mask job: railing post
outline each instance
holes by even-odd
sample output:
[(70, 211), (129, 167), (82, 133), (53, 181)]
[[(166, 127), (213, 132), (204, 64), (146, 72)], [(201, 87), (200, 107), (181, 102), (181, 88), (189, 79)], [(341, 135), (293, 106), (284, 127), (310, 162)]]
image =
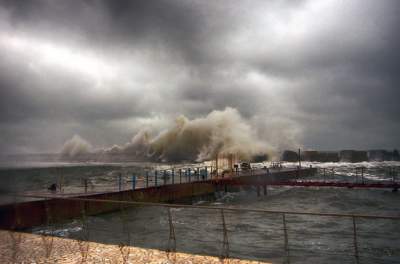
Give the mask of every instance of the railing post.
[(168, 212), (169, 228), (169, 232), (168, 247), (167, 252), (175, 252), (176, 250), (176, 241), (175, 232), (172, 219), (171, 208), (168, 207)]
[(229, 242), (227, 232), (226, 224), (224, 215), (224, 211), (225, 210), (221, 209), (221, 214), (223, 229), (223, 243), (221, 255), (221, 258), (229, 258)]
[(119, 173), (118, 182), (118, 190), (121, 191), (122, 189), (122, 175), (123, 174)]
[(356, 221), (354, 216), (352, 217), (353, 227), (353, 237), (354, 251), (354, 255), (356, 260), (356, 264), (360, 263), (359, 262), (359, 258), (358, 245), (357, 238)]
[(149, 173), (150, 172), (146, 171), (146, 188), (148, 188), (149, 184)]
[(84, 192), (87, 193), (88, 189), (88, 181), (85, 177), (84, 182)]
[(180, 183), (182, 183), (182, 169), (179, 169), (179, 175)]
[(391, 167), (392, 180), (394, 184), (395, 182), (395, 178), (396, 174), (395, 167)]
[(358, 169), (356, 166), (355, 170), (356, 178), (356, 183), (358, 183)]
[(59, 177), (59, 192), (62, 193), (63, 193), (63, 187), (64, 177), (65, 176), (61, 175)]
[(362, 184), (364, 184), (364, 167), (361, 167), (361, 174)]
[(173, 185), (175, 181), (174, 180), (175, 172), (173, 168), (171, 172), (172, 176), (171, 174), (172, 178), (172, 183)]
[(290, 262), (290, 254), (289, 250), (288, 235), (286, 221), (286, 217), (284, 212), (282, 215), (283, 226), (284, 236), (284, 248), (286, 255), (286, 261), (285, 263), (289, 264)]
[(167, 174), (166, 170), (164, 170), (163, 175), (164, 180), (162, 181), (164, 181), (164, 185), (168, 184), (167, 183)]
[(156, 169), (155, 172), (155, 177), (154, 175), (155, 179), (155, 186), (157, 186), (157, 175), (158, 173)]
[(134, 173), (132, 176), (132, 190), (135, 190), (136, 184), (136, 177)]
[(191, 180), (191, 168), (188, 168), (188, 176), (189, 178), (188, 179), (190, 184)]

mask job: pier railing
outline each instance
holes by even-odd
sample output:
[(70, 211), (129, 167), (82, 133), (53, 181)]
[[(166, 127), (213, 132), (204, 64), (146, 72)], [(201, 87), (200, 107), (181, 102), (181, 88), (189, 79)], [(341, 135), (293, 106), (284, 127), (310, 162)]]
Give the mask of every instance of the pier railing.
[[(236, 178), (242, 176), (263, 175), (272, 172), (278, 172), (288, 170), (296, 170), (297, 166), (288, 167), (280, 165), (278, 166), (268, 166), (260, 165), (249, 170), (242, 170), (238, 169), (230, 170), (220, 170), (217, 172), (212, 166), (174, 168), (159, 170), (145, 170), (133, 172), (125, 171), (115, 172), (111, 175), (98, 177), (99, 175), (90, 176), (90, 174), (74, 180), (60, 176), (54, 176), (53, 184), (48, 183), (47, 185), (54, 185), (54, 190), (41, 189), (26, 191), (27, 194), (53, 194), (69, 196), (74, 195), (90, 194), (102, 192), (111, 192), (162, 186), (174, 184), (189, 183), (218, 179)], [(313, 177), (308, 176), (306, 180), (315, 181), (319, 181), (366, 184), (371, 183), (399, 183), (400, 179), (400, 166), (392, 166), (390, 167), (377, 168), (357, 167), (353, 168), (339, 167), (314, 167), (318, 170)], [(304, 166), (302, 168), (309, 168)]]
[[(90, 241), (119, 245), (122, 259), (130, 259), (125, 250), (131, 246), (160, 249), (171, 253), (182, 252), (219, 256), (222, 260), (231, 257), (246, 259), (269, 261), (276, 263), (298, 263), (397, 263), (400, 258), (400, 216), (388, 216), (357, 214), (300, 212), (216, 206), (189, 205), (91, 199), (85, 198), (55, 198), (79, 202), (81, 212), (81, 218), (61, 223), (54, 220), (57, 216), (53, 215), (52, 207), (45, 203), (48, 221), (46, 225), (30, 230), (43, 237), (43, 250), (32, 252), (32, 256), (41, 252), (39, 258), (44, 259), (52, 257), (50, 253), (58, 249), (51, 249), (51, 237), (56, 236), (74, 238), (78, 243), (83, 262), (88, 258)], [(18, 243), (24, 243), (16, 239), (16, 233), (10, 231), (8, 259), (14, 262), (22, 262)], [(120, 211), (104, 215), (93, 216), (88, 213), (91, 207), (105, 206), (118, 205)]]
[[(46, 190), (32, 191), (26, 192), (29, 194), (36, 193), (67, 194), (87, 194), (99, 192), (105, 192), (131, 190), (152, 187), (156, 187), (174, 184), (190, 183), (218, 179), (223, 179), (244, 176), (249, 176), (259, 174), (265, 175), (270, 169), (266, 167), (258, 167), (250, 169), (246, 169), (216, 170), (211, 166), (204, 166), (202, 167), (193, 167), (173, 169), (153, 170), (143, 170), (140, 172), (118, 172), (111, 176), (104, 177), (92, 176), (85, 176), (72, 183), (67, 183), (65, 178), (61, 176), (57, 176), (53, 179), (53, 183), (48, 184), (50, 188)], [(285, 168), (277, 169), (273, 168), (271, 170), (279, 171)]]

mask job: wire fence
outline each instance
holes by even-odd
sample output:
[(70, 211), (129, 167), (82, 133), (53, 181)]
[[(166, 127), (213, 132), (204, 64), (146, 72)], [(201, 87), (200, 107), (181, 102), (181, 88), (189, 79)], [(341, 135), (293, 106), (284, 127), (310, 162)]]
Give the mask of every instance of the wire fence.
[(342, 167), (327, 167), (317, 168), (319, 172), (315, 175), (317, 179), (321, 179), (327, 181), (336, 181), (347, 182), (360, 183), (383, 182), (395, 182), (399, 181), (400, 170), (400, 166), (389, 166), (385, 167), (374, 167), (370, 168), (366, 167), (356, 167), (352, 168)]
[[(47, 220), (45, 225), (30, 231), (41, 236), (41, 250), (32, 250), (31, 255), (41, 259), (50, 259), (58, 249), (54, 240), (55, 236), (74, 238), (73, 247), (64, 246), (63, 250), (74, 250), (82, 262), (94, 258), (89, 254), (99, 254), (90, 250), (90, 242), (98, 242), (107, 244), (118, 245), (118, 257), (123, 264), (135, 261), (130, 254), (130, 246), (163, 250), (171, 254), (178, 252), (216, 256), (222, 259), (234, 258), (265, 261), (279, 263), (400, 263), (400, 216), (387, 216), (294, 212), (212, 206), (202, 206), (102, 200), (79, 198), (56, 198), (78, 202), (81, 210), (81, 217), (60, 222), (52, 210), (51, 200), (45, 201)], [(27, 255), (26, 248), (24, 254), (19, 251), (24, 247), (18, 233), (9, 232), (9, 250), (8, 259), (14, 262), (22, 262), (21, 256)], [(89, 215), (92, 206), (107, 206), (107, 204), (117, 205), (118, 210), (112, 213), (97, 215)]]
[(99, 177), (99, 175), (89, 175), (83, 176), (74, 182), (66, 181), (66, 178), (59, 176), (53, 179), (53, 183), (47, 182), (48, 188), (37, 191), (24, 191), (28, 194), (47, 193), (62, 195), (83, 194), (91, 194), (101, 192), (107, 192), (131, 190), (175, 184), (191, 183), (211, 180), (216, 179), (222, 179), (246, 176), (259, 175), (264, 175), (270, 172), (283, 171), (293, 169), (277, 168), (270, 168), (258, 166), (254, 166), (254, 168), (244, 169), (236, 168), (228, 170), (217, 170), (211, 166), (205, 166), (201, 167), (192, 167), (175, 169), (153, 170), (142, 170), (133, 172), (125, 171), (117, 172), (106, 177)]

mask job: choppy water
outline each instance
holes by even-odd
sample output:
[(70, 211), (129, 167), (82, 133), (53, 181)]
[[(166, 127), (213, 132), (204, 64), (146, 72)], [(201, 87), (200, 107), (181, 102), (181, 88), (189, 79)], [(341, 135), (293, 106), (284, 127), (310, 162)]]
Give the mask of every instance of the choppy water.
[[(288, 255), (292, 263), (355, 263), (352, 218), (313, 216), (286, 215), (289, 254), (285, 251), (282, 214), (225, 211), (224, 216), (226, 222), (230, 256), (246, 259), (267, 260), (277, 263), (283, 263)], [(400, 194), (389, 190), (368, 189), (290, 188), (268, 188), (268, 195), (257, 197), (255, 190), (248, 188), (232, 193), (218, 193), (209, 199), (193, 200), (193, 204), (230, 207), (253, 208), (268, 210), (359, 214), (400, 216)], [(34, 229), (35, 233), (50, 232), (56, 235), (114, 244), (124, 243), (147, 248), (167, 249), (170, 232), (167, 209), (162, 207), (132, 207), (119, 212), (84, 218)], [(175, 233), (177, 251), (220, 256), (222, 252), (223, 240), (222, 218), (219, 210), (178, 208), (171, 210), (172, 221)], [(400, 263), (400, 221), (373, 219), (357, 219), (357, 244), (359, 249), (360, 263)], [(366, 181), (387, 181), (399, 178), (398, 172), (399, 162), (374, 162), (367, 163), (303, 163), (303, 166), (326, 168), (324, 175), (323, 170), (314, 179), (355, 181), (359, 174), (354, 171), (361, 166), (369, 168), (363, 173)], [(70, 175), (78, 180), (71, 180), (72, 185), (76, 184), (78, 189), (79, 177), (84, 173), (90, 174), (96, 181), (108, 183), (115, 189), (115, 174), (124, 171), (128, 173), (150, 167), (154, 168), (158, 165), (118, 164), (107, 164), (56, 168), (66, 176)], [(34, 184), (43, 189), (50, 181), (54, 168), (35, 168), (24, 171), (14, 170), (13, 174), (24, 189)], [(284, 166), (294, 166), (297, 164), (284, 164)], [(5, 169), (0, 177), (6, 176)], [(335, 174), (329, 172), (333, 167)], [(396, 167), (394, 175), (392, 167)], [(256, 164), (261, 167), (266, 164)], [(30, 178), (35, 173), (34, 180)]]

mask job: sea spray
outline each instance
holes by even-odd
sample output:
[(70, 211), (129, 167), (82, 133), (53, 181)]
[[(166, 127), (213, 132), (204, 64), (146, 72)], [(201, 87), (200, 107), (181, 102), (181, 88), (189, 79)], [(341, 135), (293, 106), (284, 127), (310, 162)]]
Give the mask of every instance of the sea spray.
[[(237, 110), (229, 107), (221, 111), (214, 110), (206, 116), (190, 120), (182, 115), (176, 118), (169, 128), (157, 133), (148, 128), (142, 129), (133, 137), (131, 141), (121, 146), (117, 145), (96, 151), (95, 154), (108, 155), (113, 155), (120, 154), (147, 160), (175, 162), (178, 161), (200, 161), (209, 160), (215, 158), (217, 154), (236, 154), (241, 158), (249, 158), (254, 155), (272, 153), (275, 149), (264, 140), (259, 138), (254, 128), (247, 122), (242, 117)], [(90, 144), (78, 136), (75, 136), (65, 143), (61, 153), (71, 157), (86, 153), (92, 149)]]
[(78, 135), (74, 135), (73, 137), (65, 142), (61, 150), (61, 155), (66, 156), (73, 157), (79, 155), (86, 154), (90, 153), (92, 149), (92, 145), (84, 139), (82, 138)]

